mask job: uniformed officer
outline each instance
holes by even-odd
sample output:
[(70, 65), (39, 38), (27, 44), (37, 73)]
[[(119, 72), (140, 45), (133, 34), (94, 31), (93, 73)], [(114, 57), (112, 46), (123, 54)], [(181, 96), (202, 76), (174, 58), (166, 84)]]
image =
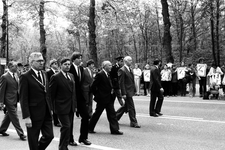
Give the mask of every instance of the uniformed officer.
[(116, 57), (115, 60), (118, 61), (114, 64), (116, 65), (113, 65), (111, 70), (110, 75), (112, 82), (114, 91), (118, 100), (118, 101), (122, 107), (124, 105), (124, 101), (123, 103), (121, 92), (119, 87), (118, 78), (118, 73), (117, 73), (119, 69), (123, 66), (123, 59), (124, 57), (122, 56), (118, 56), (120, 57)]

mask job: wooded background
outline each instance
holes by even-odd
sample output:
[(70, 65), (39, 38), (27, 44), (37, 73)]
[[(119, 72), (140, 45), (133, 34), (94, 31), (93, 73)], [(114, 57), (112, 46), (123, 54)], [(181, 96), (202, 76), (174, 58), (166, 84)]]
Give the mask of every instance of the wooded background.
[(115, 57), (122, 55), (129, 55), (133, 57), (133, 61), (141, 64), (142, 66), (147, 63), (152, 64), (152, 60), (156, 58), (162, 59), (163, 63), (172, 62), (179, 64), (182, 60), (186, 63), (196, 63), (200, 57), (204, 57), (208, 64), (214, 62), (218, 65), (224, 64), (225, 32), (225, 0), (2, 0), (0, 12), (3, 18), (0, 21), (2, 30), (0, 31), (1, 39), (1, 46), (0, 57), (9, 60), (14, 59), (24, 64), (28, 63), (29, 54), (34, 51), (41, 51), (44, 56), (47, 66), (50, 59), (55, 58), (59, 59), (65, 56), (70, 57), (74, 51), (79, 51), (83, 54), (84, 62), (91, 58), (95, 60), (97, 66), (104, 60), (109, 60), (113, 62)]

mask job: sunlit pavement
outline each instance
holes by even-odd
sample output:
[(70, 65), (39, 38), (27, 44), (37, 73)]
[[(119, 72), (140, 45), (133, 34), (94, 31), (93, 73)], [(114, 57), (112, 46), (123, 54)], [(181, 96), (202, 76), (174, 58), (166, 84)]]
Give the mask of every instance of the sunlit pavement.
[[(115, 150), (119, 149), (126, 150), (152, 150), (150, 149), (159, 150), (221, 150), (225, 149), (225, 107), (225, 100), (204, 100), (198, 97), (191, 98), (189, 97), (165, 97), (162, 109), (163, 116), (159, 117), (150, 117), (148, 113), (150, 97), (142, 96), (136, 96), (134, 99), (137, 115), (137, 119), (142, 128), (138, 129), (129, 127), (129, 119), (127, 114), (124, 115), (119, 122), (121, 131), (124, 132), (124, 135), (110, 135), (109, 125), (105, 113), (103, 113), (95, 129), (96, 134), (89, 134), (89, 139), (93, 144), (90, 146), (81, 145), (74, 147), (69, 146), (69, 149), (77, 149), (81, 150), (90, 149)], [(8, 137), (0, 137), (0, 149), (5, 150), (29, 150), (27, 142), (21, 141), (15, 131), (12, 124), (7, 132), (11, 135)], [(59, 132), (60, 128), (54, 126), (54, 132), (55, 138), (46, 150), (54, 150), (58, 149), (59, 137)], [(79, 136), (80, 119), (75, 117), (74, 128), (74, 136), (77, 141)], [(21, 112), (19, 108), (18, 112), (23, 129), (25, 129), (23, 120), (21, 118)], [(115, 102), (115, 109), (120, 108), (117, 99)], [(0, 112), (0, 121), (3, 117), (3, 112)]]

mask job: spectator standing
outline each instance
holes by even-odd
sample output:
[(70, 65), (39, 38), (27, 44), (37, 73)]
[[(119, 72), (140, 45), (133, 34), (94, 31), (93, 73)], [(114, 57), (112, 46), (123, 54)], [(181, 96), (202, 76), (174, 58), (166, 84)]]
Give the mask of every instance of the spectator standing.
[(187, 86), (186, 88), (187, 82), (186, 74), (187, 72), (187, 68), (184, 63), (185, 62), (181, 62), (181, 66), (177, 68), (177, 75), (179, 87), (180, 92), (181, 96), (186, 96), (186, 90)]
[(146, 94), (148, 94), (145, 96), (150, 96), (150, 85), (149, 87), (150, 83), (150, 65), (148, 64), (146, 64), (144, 68), (143, 73), (144, 86), (146, 90)]
[(136, 62), (135, 67), (133, 70), (135, 85), (136, 91), (136, 95), (139, 96), (140, 94), (140, 81), (142, 73), (141, 69), (139, 67), (139, 63), (138, 65)]
[(172, 75), (171, 71), (165, 63), (163, 70), (162, 68), (160, 75), (161, 73), (161, 80), (162, 86), (164, 90), (164, 96), (169, 96), (170, 94), (171, 81)]
[(201, 57), (198, 61), (198, 63), (196, 67), (197, 69), (197, 73), (199, 77), (199, 89), (200, 97), (204, 97), (203, 96), (206, 91), (206, 87), (207, 79), (206, 80), (207, 72), (207, 64), (204, 63), (204, 59), (202, 58)]
[(176, 65), (172, 65), (171, 74), (172, 72), (171, 86), (171, 90), (172, 92), (171, 91), (172, 96), (177, 96), (178, 92), (178, 83), (177, 74)]

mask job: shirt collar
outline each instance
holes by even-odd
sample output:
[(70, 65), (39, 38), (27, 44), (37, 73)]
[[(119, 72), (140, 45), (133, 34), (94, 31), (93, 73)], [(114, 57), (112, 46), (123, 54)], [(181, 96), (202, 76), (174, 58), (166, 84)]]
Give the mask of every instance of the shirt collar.
[(103, 69), (102, 69), (105, 73), (108, 78), (108, 73)]
[(124, 65), (128, 70), (129, 72), (130, 70), (130, 69), (126, 64)]
[(37, 76), (38, 76), (38, 72), (42, 72), (40, 71), (38, 71), (31, 67), (32, 70), (34, 71)]
[(14, 75), (16, 74), (8, 70), (9, 74), (13, 77), (13, 73)]

